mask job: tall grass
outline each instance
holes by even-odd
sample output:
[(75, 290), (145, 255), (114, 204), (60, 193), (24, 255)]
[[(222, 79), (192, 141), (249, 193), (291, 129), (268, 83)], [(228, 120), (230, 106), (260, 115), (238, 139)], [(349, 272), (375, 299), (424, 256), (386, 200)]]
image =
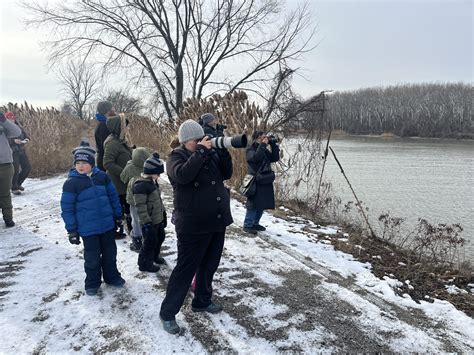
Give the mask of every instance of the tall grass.
[(21, 105), (9, 103), (1, 108), (4, 111), (13, 111), (19, 122), (24, 128), (31, 140), (26, 146), (26, 150), (32, 166), (30, 177), (40, 177), (50, 175), (67, 171), (72, 165), (72, 149), (78, 145), (82, 137), (91, 137), (91, 130), (86, 123), (72, 116), (64, 114), (53, 108), (39, 109), (30, 105), (26, 101)]

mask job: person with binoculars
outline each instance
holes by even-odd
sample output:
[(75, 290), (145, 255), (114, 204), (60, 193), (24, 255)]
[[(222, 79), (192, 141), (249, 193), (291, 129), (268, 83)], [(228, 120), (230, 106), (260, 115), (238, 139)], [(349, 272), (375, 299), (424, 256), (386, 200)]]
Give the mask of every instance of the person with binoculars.
[(160, 316), (164, 329), (171, 334), (175, 334), (181, 331), (174, 318), (182, 306), (194, 275), (196, 274), (196, 287), (192, 304), (192, 311), (214, 313), (220, 312), (222, 307), (212, 302), (212, 283), (214, 275), (218, 267), (223, 249), (226, 227), (233, 222), (230, 207), (230, 192), (224, 185), (224, 180), (231, 178), (233, 171), (232, 158), (226, 148), (213, 148), (211, 139), (207, 136), (199, 123), (190, 119), (181, 124), (178, 131), (179, 146), (173, 149), (166, 162), (167, 173), (173, 189), (174, 205), (173, 219), (175, 226), (178, 242), (178, 256), (177, 263), (171, 274), (166, 292), (166, 296), (161, 305)]
[[(265, 227), (259, 224), (261, 218), (265, 209), (275, 209), (275, 203), (273, 183), (275, 179), (275, 173), (272, 171), (271, 164), (280, 160), (279, 147), (277, 143), (277, 139), (271, 135), (266, 135), (263, 131), (257, 130), (252, 134), (252, 145), (246, 149), (246, 157), (249, 174), (254, 175), (256, 183), (256, 190), (255, 195), (247, 198), (246, 209), (243, 230), (248, 233), (255, 235), (259, 231), (266, 231)], [(269, 144), (271, 150), (267, 149)]]

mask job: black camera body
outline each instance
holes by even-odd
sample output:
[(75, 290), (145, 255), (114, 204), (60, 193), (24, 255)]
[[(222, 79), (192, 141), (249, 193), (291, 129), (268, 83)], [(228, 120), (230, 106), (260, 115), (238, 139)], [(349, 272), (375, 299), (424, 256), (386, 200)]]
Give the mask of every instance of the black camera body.
[(225, 130), (223, 129), (227, 129), (227, 125), (221, 124), (216, 124), (216, 127), (215, 128), (218, 135), (218, 136), (222, 136), (224, 135), (223, 131)]
[(275, 144), (279, 142), (279, 138), (277, 136), (271, 135), (267, 135), (268, 141), (271, 144)]

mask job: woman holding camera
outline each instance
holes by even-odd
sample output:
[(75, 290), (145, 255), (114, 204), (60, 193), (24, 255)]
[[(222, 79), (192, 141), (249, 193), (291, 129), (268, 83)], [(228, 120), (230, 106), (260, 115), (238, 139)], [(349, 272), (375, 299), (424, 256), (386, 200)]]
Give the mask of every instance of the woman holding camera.
[[(271, 163), (276, 162), (280, 159), (279, 152), (279, 148), (275, 138), (266, 136), (263, 131), (258, 130), (253, 133), (252, 138), (253, 143), (246, 151), (246, 157), (249, 174), (256, 176), (256, 192), (254, 196), (247, 198), (246, 213), (243, 230), (248, 233), (255, 235), (259, 231), (264, 231), (267, 229), (259, 224), (260, 220), (265, 209), (275, 209), (275, 204), (273, 183), (275, 179), (275, 174), (272, 170)], [(271, 150), (266, 149), (269, 144)]]
[(173, 150), (167, 160), (167, 172), (173, 189), (174, 199), (174, 209), (173, 216), (178, 242), (178, 260), (169, 280), (166, 295), (161, 306), (160, 315), (164, 329), (171, 334), (177, 334), (180, 329), (175, 320), (175, 316), (182, 306), (193, 277), (196, 273), (196, 287), (192, 304), (192, 311), (215, 313), (221, 311), (222, 307), (212, 302), (212, 283), (214, 274), (219, 264), (223, 248), (226, 227), (233, 222), (230, 209), (230, 195), (223, 182), (231, 177), (233, 169), (231, 156), (226, 149), (212, 149), (210, 138), (204, 135), (203, 128), (196, 122), (192, 120), (186, 120), (179, 128), (178, 135), (180, 146)]

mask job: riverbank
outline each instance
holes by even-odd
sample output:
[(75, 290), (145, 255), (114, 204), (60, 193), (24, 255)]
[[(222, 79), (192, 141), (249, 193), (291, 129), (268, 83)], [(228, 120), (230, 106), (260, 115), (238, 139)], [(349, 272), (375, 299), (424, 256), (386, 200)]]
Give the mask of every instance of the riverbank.
[[(395, 139), (427, 139), (452, 140), (456, 141), (461, 140), (474, 140), (474, 133), (469, 133), (461, 134), (454, 136), (437, 136), (433, 137), (421, 136), (399, 136), (395, 134), (388, 132), (369, 134), (356, 134), (341, 130), (332, 130), (331, 133), (331, 137), (337, 138), (352, 137), (378, 138)], [(323, 137), (327, 138), (330, 132), (324, 132)], [(296, 135), (305, 134), (305, 132), (300, 132)]]
[[(169, 222), (163, 253), (166, 263), (156, 275), (139, 272), (136, 265), (137, 254), (128, 249), (128, 240), (118, 242), (118, 267), (127, 282), (126, 288), (118, 290), (103, 285), (99, 297), (87, 297), (83, 290), (82, 247), (69, 245), (60, 216), (59, 204), (60, 192), (65, 176), (50, 179), (25, 181), (25, 194), (13, 197), (17, 227), (10, 229), (0, 228), (0, 278), (0, 331), (3, 335), (0, 352), (7, 353), (118, 352), (151, 353), (159, 350), (164, 353), (217, 352), (275, 353), (287, 351), (311, 353), (315, 351), (336, 352), (470, 352), (474, 343), (474, 320), (448, 302), (434, 299), (432, 303), (423, 300), (417, 303), (406, 295), (398, 296), (392, 287), (398, 283), (395, 277), (378, 278), (373, 273), (372, 266), (334, 248), (332, 239), (344, 244), (352, 236), (339, 231), (337, 227), (319, 226), (285, 208), (280, 208), (273, 214), (265, 213), (262, 220), (268, 231), (252, 237), (241, 231), (245, 207), (233, 198), (231, 204), (235, 223), (228, 228), (224, 252), (214, 285), (215, 300), (224, 306), (224, 312), (214, 315), (193, 314), (190, 309), (190, 296), (176, 319), (184, 329), (177, 337), (163, 331), (158, 316), (158, 308), (164, 296), (169, 275), (176, 262), (176, 238), (173, 225)], [(168, 210), (172, 210), (172, 192), (169, 183), (161, 181), (163, 200)]]

